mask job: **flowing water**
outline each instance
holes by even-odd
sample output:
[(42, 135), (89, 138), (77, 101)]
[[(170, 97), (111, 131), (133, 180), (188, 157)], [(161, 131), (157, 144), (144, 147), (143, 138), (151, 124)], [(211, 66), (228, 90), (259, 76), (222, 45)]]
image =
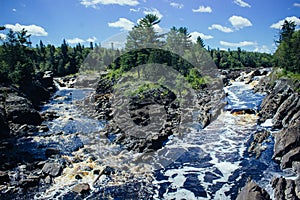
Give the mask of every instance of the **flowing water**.
[[(55, 178), (51, 186), (45, 191), (36, 194), (35, 199), (72, 199), (77, 196), (69, 191), (78, 183), (89, 183), (92, 192), (82, 197), (89, 199), (137, 199), (147, 199), (147, 195), (152, 195), (154, 199), (234, 199), (237, 195), (238, 191), (245, 183), (249, 176), (265, 187), (270, 187), (269, 182), (274, 174), (281, 173), (277, 165), (271, 160), (273, 145), (272, 137), (267, 144), (267, 148), (258, 160), (249, 156), (247, 152), (248, 142), (255, 131), (261, 128), (257, 126), (255, 114), (243, 114), (239, 115), (231, 114), (230, 110), (241, 109), (258, 110), (264, 96), (252, 92), (251, 87), (241, 82), (235, 82), (230, 86), (225, 88), (228, 104), (222, 114), (206, 128), (199, 130), (191, 128), (189, 132), (182, 137), (171, 136), (165, 147), (154, 154), (149, 155), (151, 162), (138, 162), (141, 154), (126, 151), (119, 146), (111, 143), (109, 139), (99, 133), (101, 129), (105, 126), (105, 122), (101, 122), (83, 114), (74, 102), (84, 99), (92, 90), (88, 89), (73, 89), (61, 88), (50, 102), (43, 106), (43, 112), (55, 111), (59, 118), (44, 123), (49, 127), (49, 131), (36, 134), (32, 140), (36, 145), (31, 148), (33, 152), (36, 146), (47, 148), (58, 148), (64, 159), (69, 161), (61, 176)], [(111, 173), (100, 176), (95, 172), (103, 170), (105, 165), (111, 167)], [(40, 150), (36, 153), (37, 157), (44, 155)], [(168, 155), (173, 159), (168, 160)], [(80, 174), (80, 179), (75, 177)]]

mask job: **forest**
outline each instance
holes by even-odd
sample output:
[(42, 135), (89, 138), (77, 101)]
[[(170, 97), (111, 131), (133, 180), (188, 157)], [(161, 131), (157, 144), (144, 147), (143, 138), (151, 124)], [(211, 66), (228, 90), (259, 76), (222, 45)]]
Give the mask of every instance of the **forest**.
[(156, 32), (154, 26), (161, 22), (156, 15), (148, 14), (136, 24), (128, 34), (125, 48), (120, 49), (104, 48), (99, 45), (92, 43), (87, 47), (80, 44), (73, 46), (69, 45), (64, 39), (60, 46), (56, 46), (49, 44), (45, 45), (42, 41), (34, 47), (30, 41), (30, 36), (26, 30), (15, 32), (11, 30), (7, 30), (4, 26), (0, 26), (0, 31), (6, 34), (6, 39), (1, 39), (0, 54), (0, 77), (1, 83), (12, 84), (21, 84), (33, 80), (36, 73), (40, 71), (52, 71), (55, 76), (64, 76), (77, 73), (80, 69), (87, 70), (96, 70), (102, 67), (111, 70), (111, 76), (117, 76), (124, 72), (129, 70), (136, 66), (149, 63), (156, 63), (165, 64), (173, 67), (184, 75), (196, 88), (200, 86), (202, 80), (197, 78), (201, 73), (194, 70), (194, 65), (203, 66), (212, 60), (218, 69), (231, 69), (273, 67), (283, 68), (285, 73), (300, 74), (300, 53), (299, 49), (300, 45), (300, 30), (296, 30), (296, 26), (294, 22), (285, 21), (278, 36), (278, 41), (276, 41), (277, 49), (273, 55), (265, 53), (253, 52), (249, 52), (238, 48), (235, 50), (228, 49), (227, 51), (218, 49), (212, 49), (206, 45), (202, 38), (198, 37), (196, 43), (193, 43), (186, 27), (172, 27), (167, 34), (160, 34)]

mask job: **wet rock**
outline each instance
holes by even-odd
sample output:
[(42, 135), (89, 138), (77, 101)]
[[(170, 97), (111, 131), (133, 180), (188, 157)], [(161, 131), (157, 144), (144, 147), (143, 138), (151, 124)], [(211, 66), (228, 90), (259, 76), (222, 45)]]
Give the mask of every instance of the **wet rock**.
[(59, 155), (60, 154), (60, 150), (55, 148), (47, 148), (45, 151), (45, 155), (46, 157), (50, 157), (54, 155)]
[(54, 163), (45, 163), (42, 169), (42, 172), (47, 175), (49, 175), (53, 177), (59, 176), (61, 174), (62, 170), (62, 166), (60, 164)]
[(80, 183), (78, 184), (72, 188), (72, 191), (79, 194), (84, 194), (89, 192), (90, 191), (90, 187), (88, 183)]
[(257, 157), (255, 158), (259, 158), (263, 150), (265, 150), (265, 148), (263, 146), (263, 142), (265, 142), (268, 137), (269, 137), (270, 133), (269, 131), (265, 130), (261, 131), (257, 131), (253, 136), (253, 140), (250, 145), (248, 149), (248, 151), (251, 157), (253, 154)]
[(39, 183), (40, 178), (37, 176), (30, 176), (25, 179), (21, 179), (20, 182), (20, 186), (25, 189), (29, 189), (28, 188), (37, 186)]
[(0, 171), (0, 184), (4, 184), (10, 181), (9, 175), (8, 172)]
[(246, 184), (246, 185), (240, 192), (237, 197), (237, 200), (268, 200), (270, 199), (270, 195), (263, 189), (254, 182), (252, 181), (251, 181)]
[(49, 131), (49, 127), (48, 126), (43, 124), (44, 125), (41, 125), (38, 127), (38, 131), (41, 132), (45, 132)]
[(77, 176), (76, 174), (74, 178), (78, 180), (82, 179), (82, 176), (81, 176), (77, 174)]

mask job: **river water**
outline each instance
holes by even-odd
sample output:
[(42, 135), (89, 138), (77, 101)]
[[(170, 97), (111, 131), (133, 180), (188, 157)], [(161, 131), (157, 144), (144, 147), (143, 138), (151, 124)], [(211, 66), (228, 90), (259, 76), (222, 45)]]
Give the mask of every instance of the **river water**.
[[(97, 199), (148, 199), (149, 195), (154, 199), (235, 199), (239, 190), (245, 183), (249, 176), (262, 186), (270, 189), (270, 181), (273, 175), (281, 173), (277, 165), (272, 160), (273, 139), (272, 138), (265, 144), (268, 148), (264, 151), (259, 159), (248, 156), (247, 149), (253, 133), (262, 127), (257, 126), (257, 116), (253, 114), (243, 114), (239, 115), (231, 114), (230, 110), (245, 109), (258, 110), (264, 95), (253, 93), (250, 86), (240, 82), (233, 82), (231, 86), (224, 88), (227, 95), (228, 104), (219, 117), (204, 129), (199, 130), (191, 128), (189, 133), (182, 137), (170, 137), (164, 148), (151, 155), (151, 162), (137, 162), (140, 154), (126, 151), (117, 145), (110, 143), (109, 139), (99, 133), (106, 123), (83, 114), (81, 110), (77, 107), (75, 102), (84, 99), (89, 93), (94, 92), (90, 89), (73, 89), (61, 88), (50, 102), (42, 107), (42, 112), (55, 111), (59, 118), (44, 123), (49, 127), (49, 131), (33, 136), (33, 141), (42, 146), (60, 149), (64, 159), (71, 161), (66, 166), (61, 176), (55, 178), (50, 187), (35, 195), (35, 199), (72, 199), (76, 198)], [(91, 189), (90, 193), (80, 196), (70, 192), (77, 183), (88, 183)], [(94, 172), (103, 170), (105, 165), (111, 167), (111, 172), (100, 177)], [(173, 159), (159, 165), (165, 161), (160, 155), (170, 155)], [(42, 156), (38, 152), (36, 156)]]

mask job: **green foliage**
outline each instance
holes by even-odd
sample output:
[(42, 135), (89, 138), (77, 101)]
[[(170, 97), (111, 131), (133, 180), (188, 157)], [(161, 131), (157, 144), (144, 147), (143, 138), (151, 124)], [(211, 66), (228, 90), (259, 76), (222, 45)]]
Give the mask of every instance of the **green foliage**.
[(291, 22), (285, 21), (282, 27), (279, 37), (279, 42), (278, 40), (279, 45), (274, 55), (274, 65), (278, 67), (280, 67), (287, 71), (295, 73), (300, 73), (300, 59), (299, 61), (300, 55), (300, 30), (296, 31), (295, 30), (295, 26), (296, 26), (294, 22)]

